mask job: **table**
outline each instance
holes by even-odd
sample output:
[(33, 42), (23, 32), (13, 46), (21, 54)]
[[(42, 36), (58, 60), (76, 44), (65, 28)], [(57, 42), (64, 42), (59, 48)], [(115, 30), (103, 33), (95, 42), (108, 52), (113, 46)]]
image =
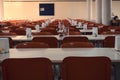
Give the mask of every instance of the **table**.
[[(115, 80), (120, 80), (120, 75), (119, 77), (120, 73), (120, 52), (117, 51), (113, 48), (41, 48), (37, 49), (38, 48), (34, 49), (10, 49), (10, 52), (5, 54), (0, 54), (0, 61), (3, 61), (4, 59), (11, 58), (35, 58), (42, 57), (49, 58), (52, 62), (56, 64), (57, 63), (59, 63), (60, 64), (65, 57), (72, 56), (88, 57), (99, 56), (104, 56), (109, 57), (112, 61), (112, 62), (115, 66), (114, 65), (115, 69)], [(58, 76), (60, 75), (58, 74), (57, 74)], [(56, 71), (59, 72), (61, 71)]]
[(116, 35), (96, 35), (98, 36), (90, 35), (70, 35), (65, 37), (75, 37), (84, 36), (88, 38), (94, 45), (96, 47), (103, 47), (103, 43), (104, 39), (108, 36), (118, 36)]
[(82, 33), (92, 32), (91, 33), (94, 31), (91, 29), (81, 29), (79, 31)]
[(120, 61), (120, 52), (117, 51), (113, 48), (45, 48), (29, 49), (17, 49), (13, 48), (15, 49), (10, 49), (10, 52), (5, 54), (0, 54), (0, 59), (1, 61), (7, 58), (26, 58), (41, 57), (45, 57), (50, 59), (51, 61), (56, 62), (61, 62), (65, 57), (72, 56), (88, 56), (86, 57), (95, 56), (105, 56), (110, 58), (113, 62), (116, 61)]
[(35, 35), (31, 37), (27, 38), (26, 36), (22, 35), (20, 36), (0, 36), (3, 37), (10, 37), (15, 41), (30, 41), (35, 37), (55, 37), (59, 40), (61, 40), (65, 37), (75, 37), (84, 36), (88, 38), (90, 40), (104, 40), (106, 38), (104, 37), (111, 36), (118, 36), (116, 35), (97, 35), (97, 37), (96, 37), (92, 35), (67, 35), (61, 38), (61, 37), (58, 36), (60, 35)]
[(81, 29), (79, 30), (83, 35), (92, 34), (93, 32), (93, 30), (91, 29)]
[[(61, 42), (63, 40), (64, 37), (80, 37), (80, 36), (84, 36), (87, 37), (95, 45), (95, 47), (102, 47), (103, 45), (102, 45), (103, 43), (102, 43), (104, 39), (106, 38), (107, 36), (117, 36), (117, 35), (97, 35), (97, 37), (94, 36), (93, 35), (67, 35), (63, 37), (59, 37), (59, 35), (34, 35), (34, 36), (28, 38), (26, 36), (22, 35), (22, 36), (6, 36), (6, 37), (11, 37), (14, 42), (15, 45), (22, 42), (28, 42), (28, 41), (32, 41), (33, 38), (35, 37), (56, 37), (58, 39), (59, 43), (58, 43), (60, 46)], [(3, 36), (0, 36), (3, 37)], [(4, 37), (5, 37), (5, 36)]]

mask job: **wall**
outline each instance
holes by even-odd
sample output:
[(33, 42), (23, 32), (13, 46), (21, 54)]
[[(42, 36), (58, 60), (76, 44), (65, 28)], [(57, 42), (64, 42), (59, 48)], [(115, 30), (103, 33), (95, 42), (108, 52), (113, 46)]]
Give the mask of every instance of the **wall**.
[[(84, 1), (80, 1), (82, 2), (50, 2), (55, 4), (55, 16), (39, 16), (39, 3), (51, 3), (49, 2), (4, 2), (4, 18), (5, 20), (22, 19), (36, 20), (40, 19), (44, 19), (52, 17), (62, 19), (64, 19), (68, 17), (72, 18), (76, 18), (87, 19), (87, 3)], [(120, 2), (120, 1), (113, 1), (112, 4), (112, 11), (114, 14), (119, 16), (120, 18), (120, 9), (119, 11), (120, 4), (119, 6)], [(95, 12), (95, 2), (93, 2), (93, 19), (94, 21), (96, 17)]]
[(120, 18), (120, 1), (113, 1), (112, 4), (112, 11), (111, 12), (115, 13), (113, 14), (119, 16), (119, 20)]
[(4, 2), (4, 15), (5, 19), (9, 20), (10, 19), (31, 19), (29, 20), (43, 19), (52, 17), (56, 18), (60, 18), (60, 19), (68, 17), (73, 18), (82, 18), (87, 19), (87, 6), (86, 2), (54, 2), (55, 6), (55, 16), (39, 16), (39, 3), (42, 3), (40, 2)]

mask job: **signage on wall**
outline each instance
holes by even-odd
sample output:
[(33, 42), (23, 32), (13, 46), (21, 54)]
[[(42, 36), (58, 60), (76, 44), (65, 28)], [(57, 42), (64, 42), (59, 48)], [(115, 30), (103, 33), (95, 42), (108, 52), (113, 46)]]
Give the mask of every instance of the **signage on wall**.
[(42, 16), (54, 16), (54, 3), (40, 3), (39, 6), (39, 15)]

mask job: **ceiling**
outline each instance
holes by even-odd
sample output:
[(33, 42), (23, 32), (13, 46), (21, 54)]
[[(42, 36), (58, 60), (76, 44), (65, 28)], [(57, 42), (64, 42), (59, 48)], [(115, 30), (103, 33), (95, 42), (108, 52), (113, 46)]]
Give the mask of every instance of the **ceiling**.
[[(4, 0), (4, 2), (76, 2), (85, 1), (87, 0)], [(120, 0), (112, 0), (115, 1), (120, 1)], [(94, 1), (96, 0), (92, 0)]]

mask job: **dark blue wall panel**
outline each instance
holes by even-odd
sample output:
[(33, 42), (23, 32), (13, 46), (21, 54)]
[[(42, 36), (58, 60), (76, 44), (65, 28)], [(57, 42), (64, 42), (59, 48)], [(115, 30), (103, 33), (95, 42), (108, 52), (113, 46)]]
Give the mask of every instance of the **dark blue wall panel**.
[(40, 3), (39, 6), (39, 15), (42, 16), (53, 16), (54, 14), (54, 3)]

